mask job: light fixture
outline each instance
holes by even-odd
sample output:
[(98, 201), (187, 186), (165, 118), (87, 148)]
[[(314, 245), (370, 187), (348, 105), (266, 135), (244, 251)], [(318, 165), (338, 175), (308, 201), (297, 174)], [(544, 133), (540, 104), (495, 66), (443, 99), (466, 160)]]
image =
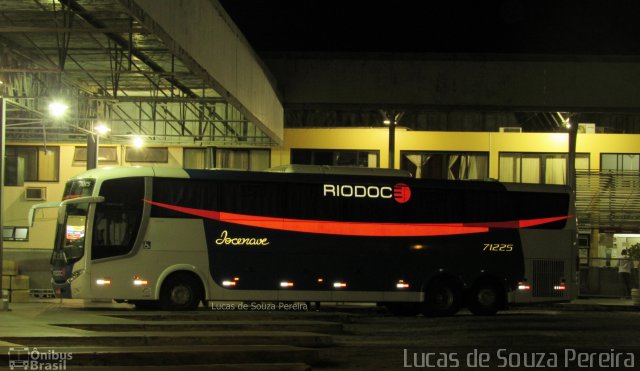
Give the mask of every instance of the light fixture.
[(66, 112), (68, 108), (68, 106), (64, 103), (58, 101), (54, 101), (49, 104), (48, 107), (50, 115), (55, 118), (59, 118), (63, 116)]
[(140, 137), (136, 136), (134, 137), (133, 138), (133, 145), (135, 148), (139, 148), (143, 147), (144, 143), (143, 139)]
[(100, 123), (94, 128), (96, 132), (100, 135), (104, 136), (105, 135), (112, 130), (105, 125), (106, 124)]

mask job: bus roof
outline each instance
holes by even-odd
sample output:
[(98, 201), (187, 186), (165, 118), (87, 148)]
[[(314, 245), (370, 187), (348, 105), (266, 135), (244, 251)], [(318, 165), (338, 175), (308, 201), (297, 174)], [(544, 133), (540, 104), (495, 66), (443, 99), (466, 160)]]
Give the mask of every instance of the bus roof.
[(70, 180), (84, 179), (89, 178), (98, 179), (102, 180), (107, 179), (138, 176), (157, 176), (181, 178), (188, 178), (189, 176), (185, 170), (181, 168), (172, 168), (143, 166), (109, 166), (88, 170), (73, 177)]
[(403, 170), (355, 167), (323, 166), (317, 165), (287, 165), (272, 168), (262, 172), (221, 169), (188, 169), (165, 167), (137, 166), (129, 166), (104, 167), (87, 171), (74, 176), (70, 180), (75, 180), (91, 178), (100, 182), (109, 179), (128, 177), (162, 177), (171, 178), (257, 180), (264, 181), (289, 180), (317, 182), (327, 181), (335, 181), (339, 178), (344, 180), (348, 179), (371, 180), (380, 177), (394, 178), (398, 181), (402, 181), (413, 184), (442, 188), (454, 188), (463, 190), (473, 188), (491, 189), (521, 192), (571, 192), (570, 187), (563, 185), (537, 184), (505, 183), (496, 181), (468, 180), (420, 179), (411, 178), (409, 172)]
[(363, 167), (341, 166), (313, 165), (291, 164), (273, 167), (264, 171), (269, 172), (294, 173), (315, 174), (351, 175), (382, 176), (405, 177), (411, 177), (411, 173), (407, 171), (397, 169), (375, 168)]

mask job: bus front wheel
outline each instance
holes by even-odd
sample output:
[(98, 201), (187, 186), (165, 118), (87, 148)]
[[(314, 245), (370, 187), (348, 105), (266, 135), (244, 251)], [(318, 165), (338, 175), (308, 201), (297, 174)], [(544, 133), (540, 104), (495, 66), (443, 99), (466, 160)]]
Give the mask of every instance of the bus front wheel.
[(202, 299), (202, 287), (198, 279), (197, 279), (191, 275), (183, 274), (175, 274), (168, 277), (163, 284), (160, 295), (160, 302), (162, 310), (170, 310), (174, 311), (179, 310), (195, 310)]
[(425, 298), (422, 310), (423, 315), (431, 317), (442, 316), (451, 316), (458, 312), (462, 303), (462, 296), (460, 287), (456, 283), (451, 280), (445, 279), (440, 279), (430, 284), (425, 293)]
[(506, 297), (505, 291), (498, 282), (487, 280), (477, 282), (469, 291), (467, 301), (467, 307), (474, 315), (495, 315), (499, 309), (504, 308)]

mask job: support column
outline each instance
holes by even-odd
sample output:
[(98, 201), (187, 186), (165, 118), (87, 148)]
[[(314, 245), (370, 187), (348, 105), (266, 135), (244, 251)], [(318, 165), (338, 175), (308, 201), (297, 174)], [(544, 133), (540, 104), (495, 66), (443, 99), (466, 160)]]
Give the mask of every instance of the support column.
[[(6, 102), (4, 97), (0, 97), (0, 231), (3, 231), (4, 205), (4, 194), (5, 154), (6, 123)], [(3, 237), (0, 237), (0, 311), (4, 311), (8, 310), (8, 301), (3, 300), (2, 292), (3, 288), (1, 279), (3, 272)]]
[(88, 170), (97, 168), (98, 160), (99, 136), (96, 134), (87, 134), (87, 162), (86, 169)]
[(395, 169), (395, 128), (396, 124), (394, 120), (395, 114), (389, 112), (387, 116), (390, 122), (389, 125), (389, 139), (388, 152), (389, 150), (388, 157), (388, 169)]
[(576, 189), (576, 173), (575, 168), (576, 150), (577, 142), (578, 122), (572, 124), (569, 131), (569, 145), (568, 152), (567, 175), (567, 183), (572, 189), (575, 195)]
[[(576, 121), (569, 129), (568, 152), (567, 175), (567, 184), (570, 188), (571, 195), (570, 199), (571, 207), (575, 215), (576, 187), (576, 174), (575, 167), (577, 134), (579, 125)], [(571, 251), (572, 255), (570, 260), (574, 266), (572, 267), (572, 271), (576, 272), (576, 286), (577, 290), (575, 294), (576, 299), (579, 294), (580, 280), (579, 273), (580, 275), (579, 258), (579, 250), (578, 241), (575, 241), (571, 247)], [(576, 228), (578, 227), (576, 222)]]

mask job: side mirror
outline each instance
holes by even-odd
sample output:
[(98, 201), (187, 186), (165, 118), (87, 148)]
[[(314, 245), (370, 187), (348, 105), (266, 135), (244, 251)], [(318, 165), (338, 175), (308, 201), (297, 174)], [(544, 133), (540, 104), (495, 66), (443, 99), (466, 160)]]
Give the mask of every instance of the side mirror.
[(29, 226), (32, 227), (34, 223), (35, 211), (39, 209), (46, 208), (57, 208), (60, 206), (60, 202), (49, 202), (47, 203), (42, 203), (33, 205), (29, 210), (28, 214), (28, 218)]

